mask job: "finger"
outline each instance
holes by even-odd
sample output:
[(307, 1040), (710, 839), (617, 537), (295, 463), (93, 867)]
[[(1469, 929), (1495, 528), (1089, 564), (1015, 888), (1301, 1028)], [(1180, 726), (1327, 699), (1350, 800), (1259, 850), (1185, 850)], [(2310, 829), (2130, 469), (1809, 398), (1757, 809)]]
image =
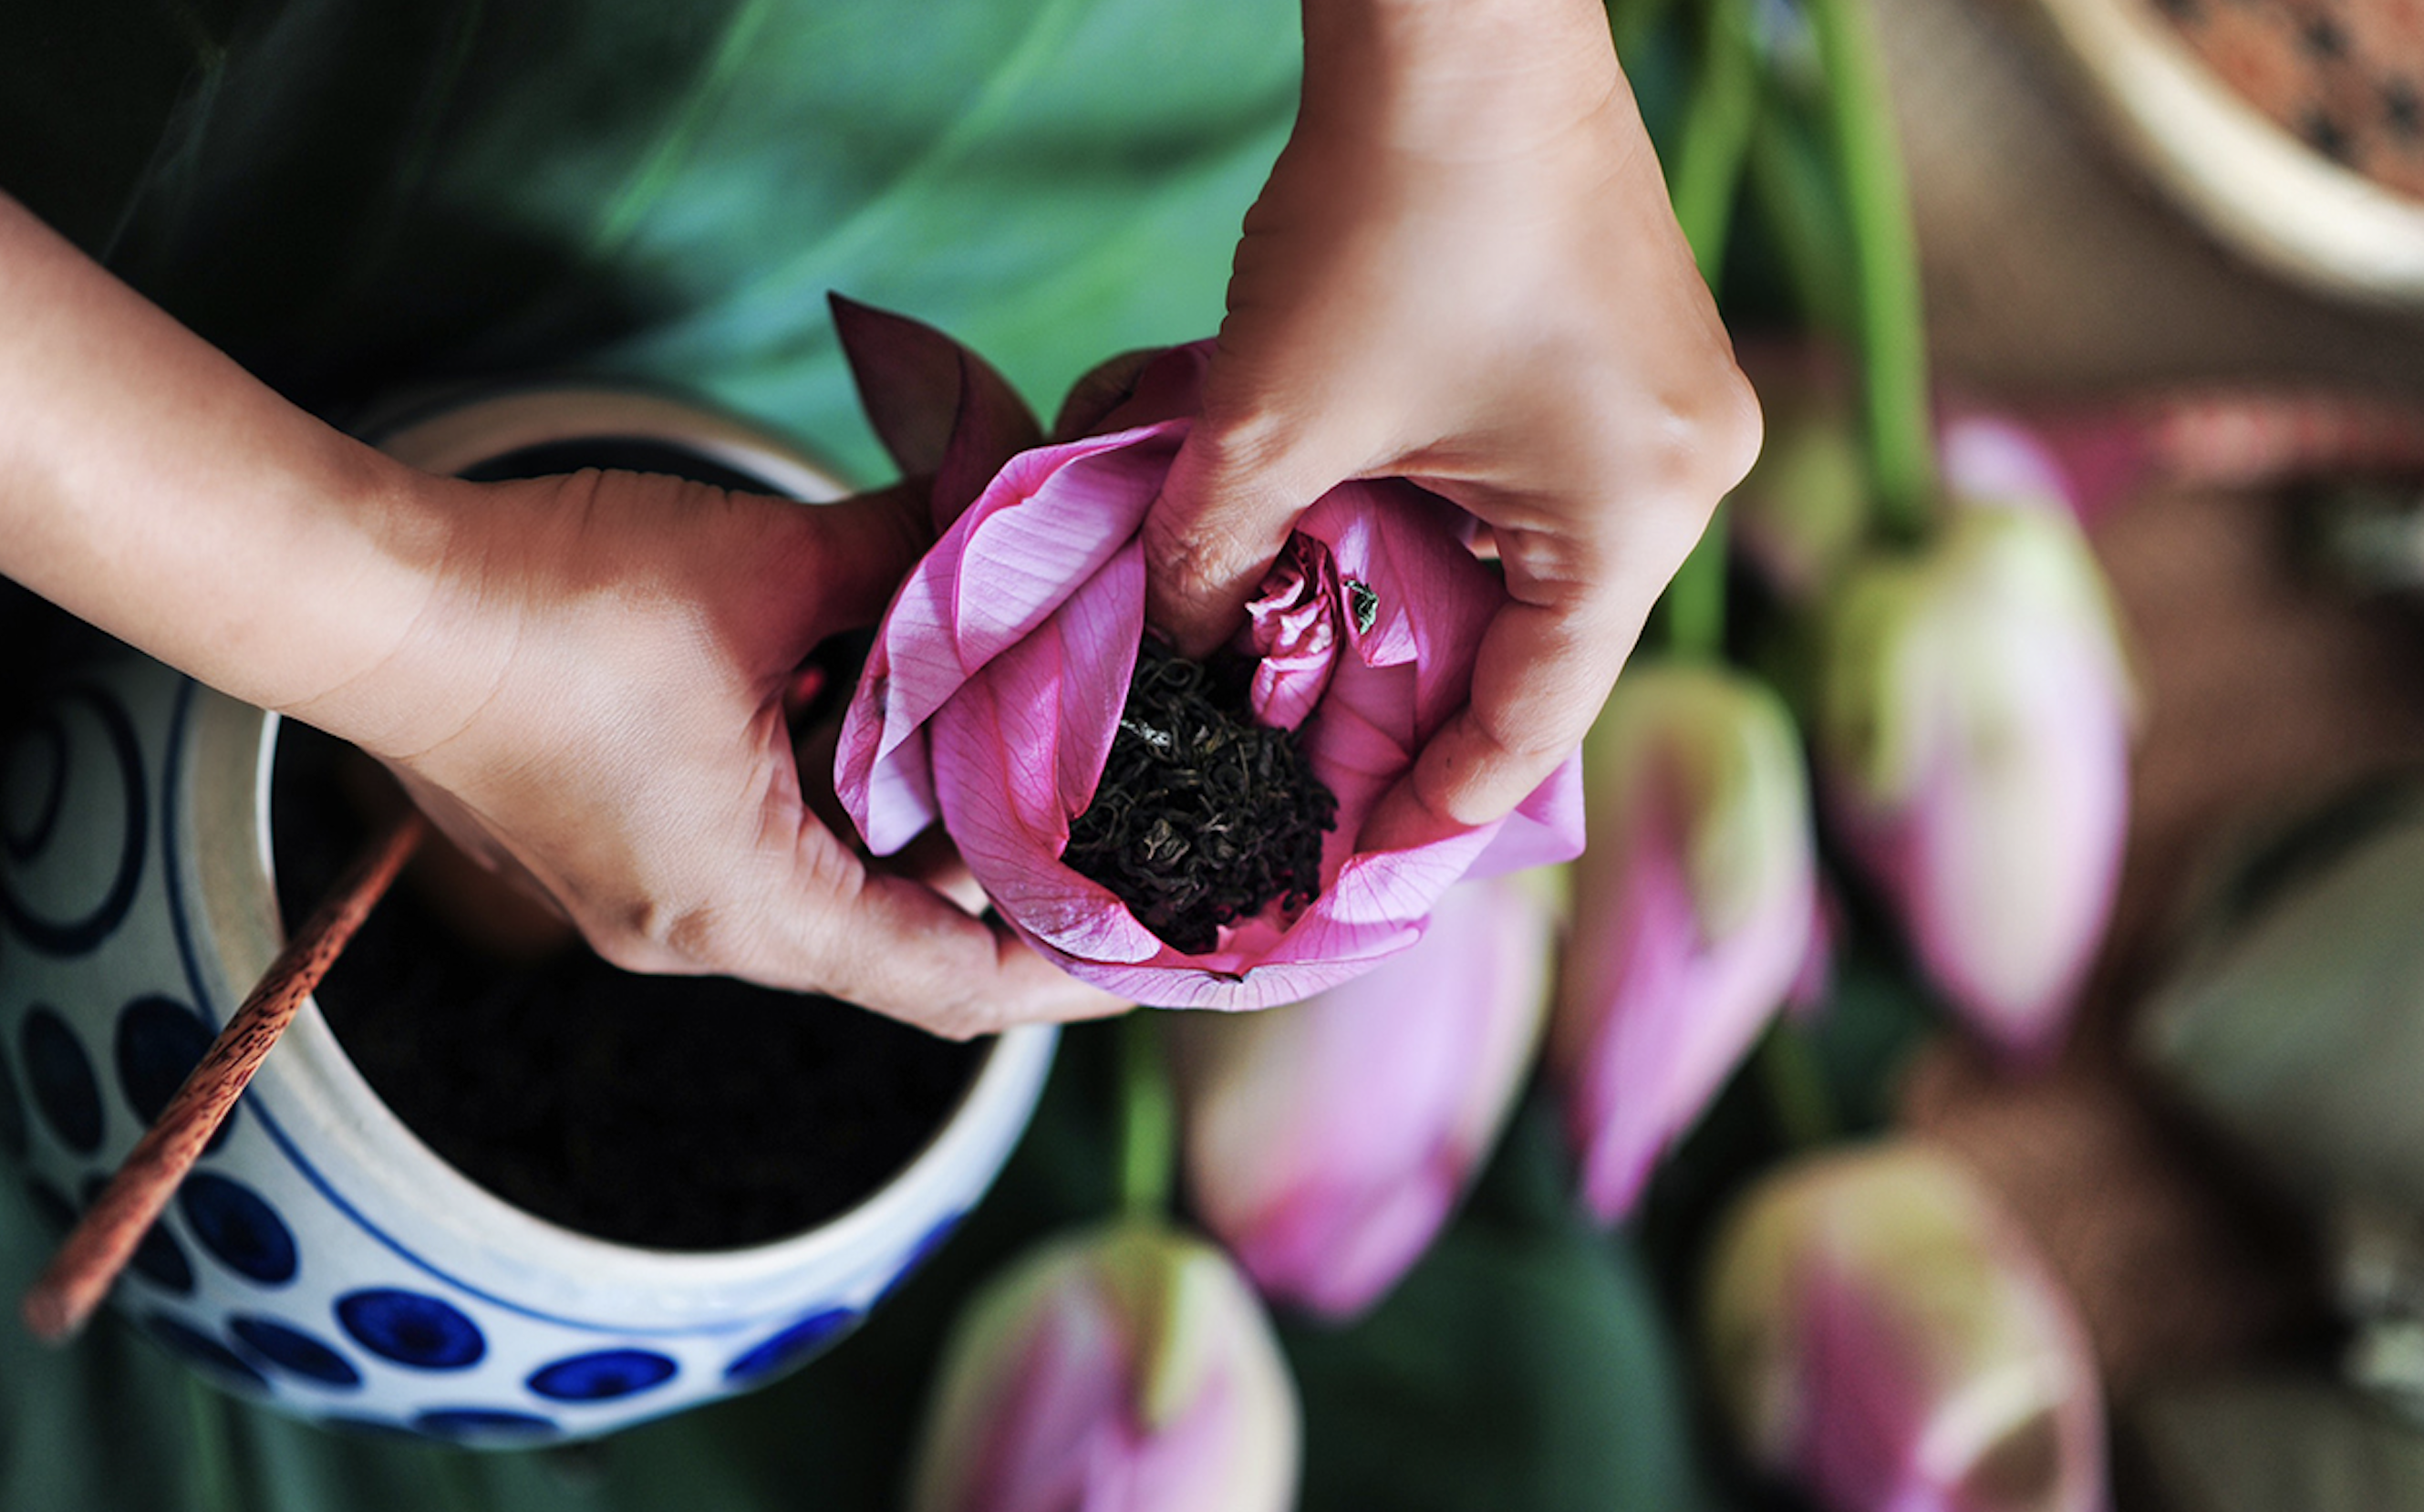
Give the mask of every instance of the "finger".
[(1133, 1005), (1075, 979), (1044, 959), (1008, 931), (975, 919), (923, 885), (904, 878), (871, 873), (853, 899), (828, 914), (829, 938), (836, 942), (826, 991), (954, 1040), (1031, 1023), (1066, 1022), (1115, 1014)]
[(839, 630), (871, 624), (882, 614), (901, 580), (932, 546), (934, 538), (924, 489), (906, 482), (887, 488), (824, 504), (789, 507), (795, 537), (784, 575), (803, 598), (803, 608), (817, 640)]
[(1144, 524), (1143, 540), (1148, 577), (1148, 621), (1170, 637), (1182, 655), (1202, 658), (1227, 641), (1242, 621), (1245, 606), (1285, 544), (1299, 515), (1340, 478), (1316, 477), (1301, 461), (1267, 454), (1261, 448), (1230, 440), (1209, 426), (1198, 425), (1182, 446)]
[(848, 837), (857, 833), (837, 792), (834, 777), (842, 721), (829, 717), (806, 730), (793, 741), (795, 776), (803, 802), (818, 823), (835, 837)]
[(880, 874), (904, 878), (930, 888), (971, 915), (981, 914), (988, 905), (988, 897), (968, 868), (949, 834), (938, 824), (925, 831), (900, 851), (869, 863), (870, 869)]
[(829, 990), (871, 1009), (950, 1039), (965, 1039), (1025, 1024), (1088, 1017), (1121, 1006), (1054, 968), (1014, 937), (962, 912), (915, 882), (877, 874), (850, 909), (834, 920), (847, 929)]
[(1360, 850), (1406, 850), (1506, 816), (1555, 772), (1588, 731), (1639, 635), (1645, 613), (1605, 606), (1590, 615), (1519, 602), (1504, 606), (1485, 632), (1475, 661), (1471, 701), (1428, 741), (1408, 774), (1377, 805), (1359, 840)]

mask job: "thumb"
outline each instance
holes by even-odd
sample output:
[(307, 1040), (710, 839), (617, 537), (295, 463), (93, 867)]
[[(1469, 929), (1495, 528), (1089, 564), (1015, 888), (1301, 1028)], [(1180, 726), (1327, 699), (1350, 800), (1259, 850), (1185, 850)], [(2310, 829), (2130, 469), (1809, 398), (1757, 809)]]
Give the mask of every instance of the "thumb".
[(1306, 450), (1252, 438), (1236, 430), (1199, 421), (1183, 444), (1144, 522), (1142, 535), (1148, 580), (1147, 620), (1170, 637), (1181, 655), (1201, 658), (1227, 641), (1240, 624), (1246, 605), (1305, 509), (1347, 474), (1319, 466)]
[(817, 636), (873, 623), (883, 613), (898, 585), (933, 543), (934, 533), (924, 488), (906, 482), (887, 488), (823, 504), (793, 507), (789, 521), (800, 533), (805, 577), (817, 584), (812, 605)]

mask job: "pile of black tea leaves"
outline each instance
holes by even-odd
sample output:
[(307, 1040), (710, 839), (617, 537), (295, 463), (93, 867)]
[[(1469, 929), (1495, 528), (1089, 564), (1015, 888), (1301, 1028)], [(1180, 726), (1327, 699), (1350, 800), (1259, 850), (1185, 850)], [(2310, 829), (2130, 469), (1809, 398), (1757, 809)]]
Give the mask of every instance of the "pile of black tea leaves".
[(1149, 637), (1142, 647), (1102, 778), (1088, 808), (1073, 821), (1062, 862), (1119, 896), (1140, 921), (1176, 950), (1198, 955), (1215, 949), (1221, 927), (1259, 913), (1275, 899), (1288, 911), (1300, 909), (1319, 894), (1323, 836), (1335, 824), (1337, 799), (1315, 773), (1294, 733), (1256, 723), (1250, 708), (1248, 663), (1209, 664), (1183, 659)]
[[(913, 1160), (965, 1095), (984, 1057), (983, 1045), (953, 1043), (834, 999), (788, 995), (719, 979), (646, 977), (614, 969), (577, 941), (535, 962), (504, 961), (466, 941), (432, 912), (407, 879), (378, 904), (314, 995), (344, 1051), (379, 1097), (424, 1144), (473, 1182), (538, 1218), (602, 1239), (663, 1250), (720, 1250), (773, 1241), (807, 1230), (856, 1205)], [(369, 833), (346, 788), (365, 759), (331, 739), (288, 721), (280, 730), (273, 775), (273, 836), (280, 906), (291, 931), (311, 912)]]

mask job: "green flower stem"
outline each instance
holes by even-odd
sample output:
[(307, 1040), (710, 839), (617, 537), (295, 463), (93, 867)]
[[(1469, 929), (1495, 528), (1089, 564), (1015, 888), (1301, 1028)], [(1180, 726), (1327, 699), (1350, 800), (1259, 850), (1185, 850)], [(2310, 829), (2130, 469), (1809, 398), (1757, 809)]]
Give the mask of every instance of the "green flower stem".
[(1663, 598), (1663, 624), (1667, 650), (1678, 659), (1713, 660), (1722, 657), (1726, 613), (1728, 546), (1722, 505), (1668, 585)]
[(1832, 335), (1847, 339), (1855, 325), (1851, 290), (1851, 258), (1843, 209), (1835, 193), (1833, 179), (1817, 145), (1781, 107), (1761, 110), (1749, 150), (1748, 184), (1795, 302), (1807, 319)]
[(1844, 1130), (1824, 1074), (1805, 1035), (1790, 1020), (1780, 1019), (1770, 1026), (1756, 1053), (1758, 1071), (1783, 1138), (1794, 1151), (1813, 1149), (1840, 1138)]
[(1672, 8), (1674, 0), (1606, 0), (1605, 7), (1609, 20), (1612, 38), (1620, 63), (1635, 57), (1648, 43)]
[(1122, 1023), (1122, 1129), (1120, 1187), (1122, 1209), (1129, 1218), (1155, 1222), (1168, 1216), (1174, 1169), (1175, 1106), (1160, 1035), (1161, 1027), (1156, 1011), (1141, 1008), (1130, 1011)]
[(1925, 533), (1937, 483), (1931, 427), (1926, 351), (1916, 242), (1879, 46), (1866, 0), (1805, 0), (1826, 81), (1828, 125), (1846, 207), (1857, 290), (1858, 339), (1863, 379), (1869, 448), (1883, 517), (1890, 530), (1908, 539)]
[(1675, 166), (1668, 185), (1673, 210), (1704, 279), (1715, 288), (1761, 101), (1758, 61), (1743, 0), (1707, 0), (1701, 54), (1678, 142)]
[[(1704, 280), (1716, 287), (1761, 102), (1759, 68), (1744, 0), (1709, 0), (1705, 12), (1702, 54), (1682, 131), (1669, 187), (1672, 208)], [(1665, 595), (1664, 623), (1668, 648), (1679, 657), (1712, 658), (1721, 655), (1726, 614), (1727, 543), (1721, 511), (1714, 517)]]

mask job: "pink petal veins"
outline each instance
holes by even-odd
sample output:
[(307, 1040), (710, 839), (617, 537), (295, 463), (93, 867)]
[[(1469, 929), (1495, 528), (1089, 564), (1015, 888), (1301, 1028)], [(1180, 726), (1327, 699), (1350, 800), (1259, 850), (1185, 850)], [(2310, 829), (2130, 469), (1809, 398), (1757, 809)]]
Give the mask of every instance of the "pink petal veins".
[(1296, 730), (1326, 693), (1339, 648), (1339, 591), (1328, 550), (1301, 533), (1294, 536), (1248, 609), (1250, 640), (1257, 659), (1252, 682), (1251, 706), (1260, 722), (1280, 729)]

